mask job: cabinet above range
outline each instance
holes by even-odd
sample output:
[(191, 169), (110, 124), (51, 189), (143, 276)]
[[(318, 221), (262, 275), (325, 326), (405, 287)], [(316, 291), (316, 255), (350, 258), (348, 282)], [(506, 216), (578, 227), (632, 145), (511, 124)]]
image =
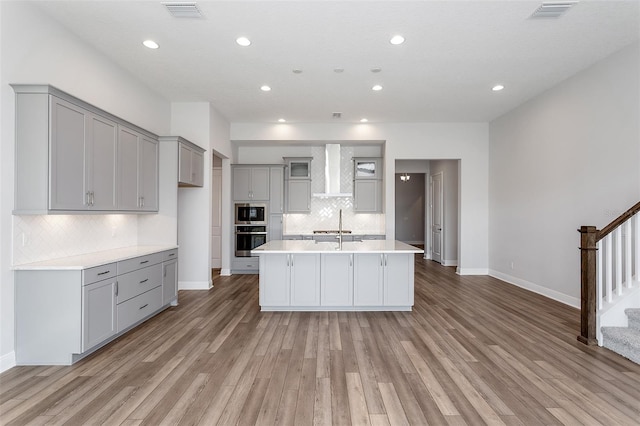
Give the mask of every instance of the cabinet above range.
[(154, 212), (158, 210), (158, 139), (156, 135), (123, 120), (49, 85), (12, 85), (16, 95), (16, 123), (15, 214), (79, 213)]

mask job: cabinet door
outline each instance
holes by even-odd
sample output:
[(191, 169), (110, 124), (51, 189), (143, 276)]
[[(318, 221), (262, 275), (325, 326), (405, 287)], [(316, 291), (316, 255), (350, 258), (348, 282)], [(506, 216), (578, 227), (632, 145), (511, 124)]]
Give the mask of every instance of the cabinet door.
[(356, 180), (354, 183), (354, 212), (365, 212), (370, 213), (377, 212), (381, 212), (381, 180)]
[(251, 200), (269, 200), (269, 187), (270, 189), (269, 178), (270, 172), (268, 167), (254, 167), (251, 171)]
[(138, 210), (139, 206), (138, 179), (138, 146), (140, 136), (132, 130), (125, 127), (120, 126), (118, 136), (118, 185), (119, 189), (118, 194), (118, 210), (129, 210), (133, 211)]
[(138, 180), (139, 184), (139, 191), (141, 198), (140, 202), (142, 211), (158, 211), (158, 142), (143, 136), (140, 141), (139, 150), (139, 159), (140, 159)]
[(91, 193), (90, 200), (90, 209), (97, 210), (115, 210), (117, 206), (116, 190), (117, 186), (116, 176), (117, 172), (117, 127), (116, 123), (101, 117), (91, 114), (89, 123), (90, 143), (86, 153), (86, 162), (88, 171), (87, 175), (88, 179), (88, 189)]
[(384, 306), (412, 306), (414, 301), (414, 255), (403, 253), (392, 253), (384, 255)]
[(68, 102), (51, 96), (51, 148), (50, 159), (51, 163), (50, 188), (50, 203), (49, 208), (53, 210), (84, 210), (88, 208), (89, 191), (85, 177), (85, 145), (88, 135), (87, 129), (89, 112)]
[(353, 254), (321, 254), (321, 306), (353, 306)]
[(192, 151), (189, 147), (179, 143), (179, 182), (183, 183), (192, 184)]
[(309, 180), (291, 180), (287, 182), (288, 189), (287, 206), (287, 211), (290, 213), (310, 213), (310, 191), (311, 185)]
[(320, 254), (297, 254), (290, 254), (291, 282), (291, 306), (320, 306), (320, 284), (319, 280), (320, 274)]
[(163, 292), (163, 306), (177, 299), (177, 289), (178, 275), (177, 260), (172, 261), (163, 263)]
[(251, 180), (251, 169), (248, 167), (235, 167), (233, 170), (233, 199), (237, 201), (250, 200)]
[(259, 297), (261, 306), (289, 306), (290, 302), (290, 263), (289, 254), (267, 254), (259, 256), (260, 268), (259, 282), (260, 292)]
[(382, 174), (380, 167), (381, 158), (354, 158), (354, 179), (381, 179)]
[(82, 287), (83, 298), (82, 347), (83, 352), (89, 349), (107, 339), (116, 333), (116, 292), (117, 280), (115, 278), (107, 280), (101, 281)]
[(191, 165), (192, 173), (192, 184), (196, 186), (202, 187), (204, 184), (204, 156), (202, 152), (192, 151), (192, 167)]
[(362, 254), (358, 253), (354, 255), (354, 306), (380, 306), (383, 302), (383, 263), (384, 259), (382, 254), (372, 253)]
[(283, 205), (284, 197), (284, 171), (282, 167), (272, 167), (270, 170), (270, 178), (269, 213), (274, 214), (284, 212), (284, 203)]

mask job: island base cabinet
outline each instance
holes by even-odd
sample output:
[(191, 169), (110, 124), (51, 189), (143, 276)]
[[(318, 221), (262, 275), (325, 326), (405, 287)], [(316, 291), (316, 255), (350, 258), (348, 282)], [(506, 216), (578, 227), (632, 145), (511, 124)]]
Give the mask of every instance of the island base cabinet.
[(290, 254), (291, 302), (291, 306), (320, 306), (320, 254)]
[(289, 254), (272, 254), (259, 257), (260, 266), (260, 273), (259, 280), (260, 292), (259, 297), (261, 306), (289, 306), (290, 302), (289, 265)]
[(83, 333), (82, 352), (86, 351), (116, 334), (116, 290), (117, 282), (115, 278), (83, 286), (83, 302), (82, 306), (83, 316)]
[(341, 254), (321, 254), (321, 306), (334, 307), (353, 306), (353, 254)]
[(383, 269), (384, 255), (376, 253), (366, 254), (359, 253), (355, 255), (354, 264), (354, 306), (379, 306), (383, 305)]
[(412, 306), (414, 303), (414, 256), (411, 254), (396, 254), (390, 253), (384, 255), (383, 269), (384, 277), (383, 284), (384, 292), (383, 301), (385, 306)]

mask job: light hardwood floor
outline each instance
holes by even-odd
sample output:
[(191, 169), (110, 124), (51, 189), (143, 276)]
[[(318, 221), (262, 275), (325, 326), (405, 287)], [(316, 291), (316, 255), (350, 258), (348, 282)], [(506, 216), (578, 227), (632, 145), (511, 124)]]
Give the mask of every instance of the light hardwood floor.
[(0, 418), (2, 424), (211, 425), (388, 425), (473, 425), (488, 424), (529, 425), (569, 424), (640, 425), (640, 366), (602, 348), (585, 346), (577, 342), (579, 311), (487, 276), (457, 276), (453, 270), (416, 257), (416, 303), (412, 313), (260, 313), (258, 305), (258, 276), (216, 277), (214, 290), (180, 292), (180, 306), (167, 310), (91, 356), (70, 367), (16, 367), (0, 375)]

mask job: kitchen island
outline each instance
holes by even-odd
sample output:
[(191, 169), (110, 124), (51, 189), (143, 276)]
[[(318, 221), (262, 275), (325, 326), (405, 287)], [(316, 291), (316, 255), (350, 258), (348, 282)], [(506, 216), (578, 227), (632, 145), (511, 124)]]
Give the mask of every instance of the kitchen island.
[(259, 298), (262, 311), (411, 311), (414, 301), (414, 254), (424, 251), (399, 241), (389, 240), (374, 240), (355, 242), (343, 242), (340, 249), (338, 242), (317, 242), (309, 240), (275, 240), (252, 250), (252, 254), (259, 256)]

